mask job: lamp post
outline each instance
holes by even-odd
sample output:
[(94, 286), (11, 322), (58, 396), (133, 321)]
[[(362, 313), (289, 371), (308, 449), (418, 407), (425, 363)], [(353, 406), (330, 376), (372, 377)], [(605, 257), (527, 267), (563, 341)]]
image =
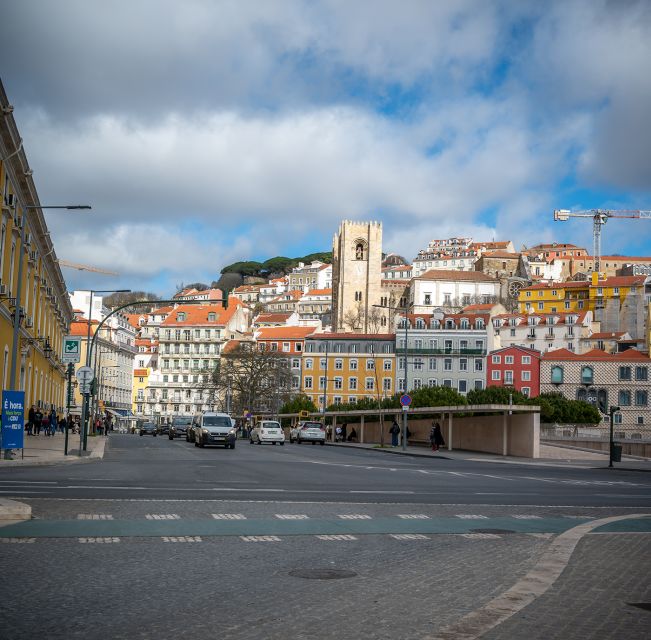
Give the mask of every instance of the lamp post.
[[(408, 315), (408, 310), (407, 306), (403, 307), (399, 307), (382, 305), (372, 305), (375, 307), (395, 311), (403, 312), (404, 316), (404, 327), (405, 331), (404, 344), (404, 365), (405, 369), (404, 380), (404, 394), (408, 393), (408, 330), (409, 326)], [(401, 447), (404, 452), (407, 447), (408, 417), (408, 410), (404, 408), (403, 413), (402, 440)]]
[(611, 405), (609, 409), (610, 418), (609, 441), (609, 468), (613, 468), (614, 446), (614, 414), (620, 411), (620, 407)]

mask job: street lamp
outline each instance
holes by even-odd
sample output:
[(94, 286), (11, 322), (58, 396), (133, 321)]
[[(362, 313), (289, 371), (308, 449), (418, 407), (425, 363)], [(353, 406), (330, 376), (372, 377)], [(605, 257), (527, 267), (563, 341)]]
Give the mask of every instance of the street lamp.
[[(372, 305), (375, 307), (404, 313), (404, 327), (405, 331), (404, 346), (404, 365), (405, 369), (404, 380), (404, 394), (408, 393), (408, 330), (409, 326), (408, 315), (408, 306), (400, 307), (381, 305)], [(408, 419), (408, 410), (404, 408), (403, 413), (402, 450), (405, 451), (407, 447)]]

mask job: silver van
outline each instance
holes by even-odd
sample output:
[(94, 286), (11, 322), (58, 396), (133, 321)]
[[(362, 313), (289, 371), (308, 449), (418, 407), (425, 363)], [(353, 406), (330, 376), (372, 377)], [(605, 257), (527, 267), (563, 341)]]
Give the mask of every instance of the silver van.
[(192, 427), (194, 444), (198, 447), (204, 447), (210, 445), (218, 445), (233, 449), (235, 448), (236, 437), (235, 420), (225, 413), (208, 412), (204, 412), (194, 417)]

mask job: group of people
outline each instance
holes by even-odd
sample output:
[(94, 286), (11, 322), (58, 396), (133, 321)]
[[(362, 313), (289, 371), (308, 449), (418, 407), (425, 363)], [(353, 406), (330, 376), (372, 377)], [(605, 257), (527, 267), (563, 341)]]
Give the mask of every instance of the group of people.
[(347, 423), (343, 423), (342, 425), (335, 428), (335, 442), (357, 442), (357, 433), (354, 427), (352, 427), (350, 433), (348, 433), (348, 427)]
[[(442, 434), (440, 424), (435, 421), (432, 425), (429, 436), (429, 441), (433, 451), (438, 451), (440, 447), (445, 446), (445, 442)], [(397, 447), (399, 443), (399, 438), (401, 433), (401, 429), (395, 418), (389, 428), (389, 432), (392, 438), (392, 446)], [(408, 440), (412, 435), (408, 427), (407, 428), (406, 436)]]
[(50, 411), (44, 410), (37, 406), (33, 405), (29, 408), (28, 419), (25, 428), (27, 435), (40, 435), (42, 431), (46, 436), (53, 436), (59, 430), (63, 433), (67, 424), (67, 420), (63, 415), (59, 416), (53, 406)]

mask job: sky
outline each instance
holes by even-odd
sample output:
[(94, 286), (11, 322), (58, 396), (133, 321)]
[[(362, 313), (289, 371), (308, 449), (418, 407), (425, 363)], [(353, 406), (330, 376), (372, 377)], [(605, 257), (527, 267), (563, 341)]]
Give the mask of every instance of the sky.
[[(62, 269), (69, 288), (130, 288), (170, 296), (179, 284), (217, 279), (222, 266), (238, 260), (263, 260), (277, 255), (296, 256), (329, 249), (342, 219), (382, 221), (385, 249), (412, 259), (431, 239), (468, 235), (478, 240), (511, 239), (517, 249), (543, 242), (571, 242), (592, 249), (591, 221), (553, 222), (553, 209), (651, 209), (651, 3), (647, 0), (512, 0), (182, 0), (4, 0), (0, 32), (0, 71), (43, 204), (90, 203), (92, 214), (46, 214), (58, 258), (120, 272), (118, 277)], [(610, 220), (604, 232), (603, 254), (651, 255), (651, 220)]]

